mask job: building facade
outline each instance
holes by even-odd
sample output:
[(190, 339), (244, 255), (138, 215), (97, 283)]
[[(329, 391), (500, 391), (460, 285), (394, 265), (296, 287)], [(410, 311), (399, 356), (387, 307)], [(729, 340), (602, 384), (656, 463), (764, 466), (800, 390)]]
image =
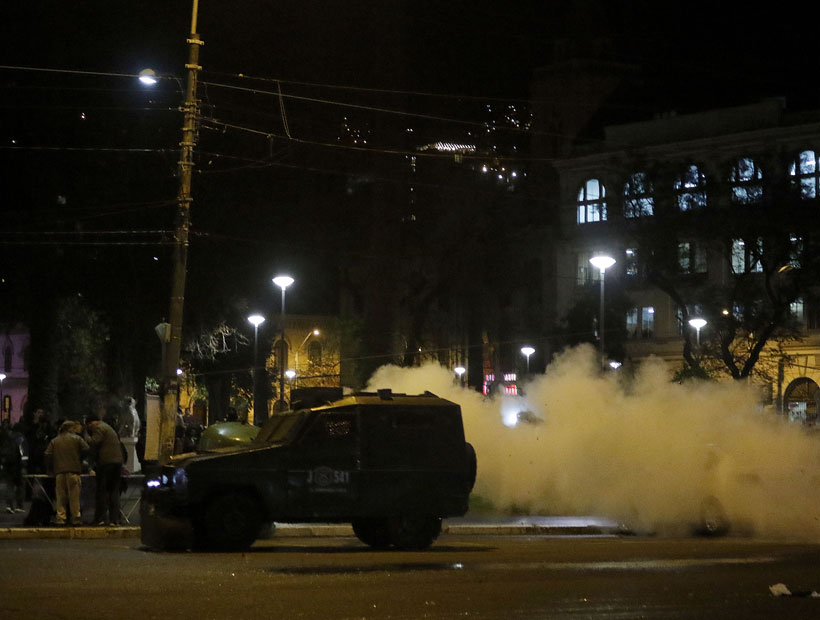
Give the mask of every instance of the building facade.
[[(605, 333), (606, 355), (623, 364), (638, 363), (652, 354), (667, 361), (673, 373), (694, 368), (715, 376), (747, 377), (761, 386), (762, 400), (810, 425), (817, 419), (820, 375), (820, 315), (817, 304), (820, 204), (820, 114), (790, 114), (779, 98), (746, 106), (608, 127), (602, 142), (588, 144), (555, 162), (560, 188), (560, 220), (553, 250), (555, 269), (546, 286), (558, 320), (576, 315), (583, 302), (597, 299), (600, 273), (588, 260), (596, 255), (611, 255), (617, 262), (603, 274), (606, 286)], [(596, 310), (587, 325), (597, 331), (597, 305)], [(704, 319), (702, 327), (693, 328), (690, 319)]]
[(28, 368), (27, 361), (30, 338), (28, 329), (20, 324), (4, 326), (2, 337), (2, 366), (0, 372), (3, 376), (0, 380), (0, 420), (9, 420), (12, 425), (19, 421), (23, 413), (28, 397)]

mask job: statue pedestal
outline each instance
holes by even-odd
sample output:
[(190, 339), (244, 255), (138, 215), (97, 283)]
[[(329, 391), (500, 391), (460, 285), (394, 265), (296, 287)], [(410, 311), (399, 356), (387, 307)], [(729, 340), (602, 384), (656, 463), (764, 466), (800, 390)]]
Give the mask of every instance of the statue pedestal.
[(127, 459), (124, 465), (129, 472), (133, 474), (141, 472), (141, 466), (136, 453), (136, 446), (137, 438), (133, 437), (122, 437), (121, 441), (124, 447), (125, 447)]

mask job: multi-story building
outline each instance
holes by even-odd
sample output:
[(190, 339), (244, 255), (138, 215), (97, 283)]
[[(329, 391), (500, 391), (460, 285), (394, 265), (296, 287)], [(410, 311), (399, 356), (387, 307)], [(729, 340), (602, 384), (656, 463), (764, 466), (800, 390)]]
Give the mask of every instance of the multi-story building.
[[(608, 254), (617, 261), (604, 275), (606, 287), (605, 334), (608, 355), (620, 362), (639, 362), (652, 354), (666, 360), (674, 372), (693, 366), (706, 369), (708, 357), (713, 361), (711, 373), (750, 379), (766, 387), (769, 402), (810, 423), (817, 417), (820, 375), (820, 316), (816, 298), (820, 229), (820, 114), (789, 113), (783, 100), (773, 99), (752, 105), (607, 127), (603, 141), (590, 143), (555, 162), (560, 188), (560, 218), (554, 251), (554, 272), (547, 282), (545, 298), (554, 300), (553, 317), (578, 317), (581, 305), (591, 310), (586, 318), (589, 332), (596, 330), (599, 271), (588, 262), (595, 254)], [(707, 321), (701, 328), (690, 327), (692, 317)]]
[(12, 425), (18, 421), (22, 415), (28, 396), (28, 376), (27, 359), (30, 336), (28, 330), (21, 324), (7, 326), (3, 329), (2, 352), (2, 363), (0, 385), (0, 420), (9, 420)]

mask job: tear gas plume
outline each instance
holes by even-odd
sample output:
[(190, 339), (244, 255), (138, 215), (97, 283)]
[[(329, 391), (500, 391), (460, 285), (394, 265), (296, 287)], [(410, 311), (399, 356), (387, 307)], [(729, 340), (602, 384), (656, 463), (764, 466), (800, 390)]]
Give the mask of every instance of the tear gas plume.
[[(673, 534), (683, 533), (701, 522), (704, 503), (717, 497), (734, 530), (748, 530), (760, 535), (820, 541), (820, 438), (757, 406), (755, 390), (740, 382), (697, 382), (683, 385), (670, 382), (667, 369), (661, 360), (648, 360), (627, 384), (618, 372), (599, 374), (596, 350), (586, 345), (565, 352), (542, 374), (523, 386), (527, 396), (499, 396), (491, 399), (455, 383), (451, 372), (435, 364), (415, 368), (381, 367), (370, 380), (368, 390), (387, 388), (412, 395), (427, 390), (461, 405), (467, 438), (478, 454), (478, 476), (474, 492), (501, 510), (523, 510), (533, 514), (597, 515), (613, 518), (636, 530)], [(513, 419), (527, 420), (508, 427)]]

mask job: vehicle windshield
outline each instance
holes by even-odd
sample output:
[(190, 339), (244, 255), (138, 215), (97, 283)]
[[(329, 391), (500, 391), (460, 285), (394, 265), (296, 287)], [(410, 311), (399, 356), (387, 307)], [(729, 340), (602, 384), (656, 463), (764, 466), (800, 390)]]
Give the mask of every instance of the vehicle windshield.
[(253, 443), (263, 443), (267, 444), (274, 443), (278, 444), (289, 443), (295, 435), (299, 427), (303, 424), (307, 417), (307, 411), (302, 412), (290, 412), (283, 414), (277, 414), (268, 419), (260, 430)]

